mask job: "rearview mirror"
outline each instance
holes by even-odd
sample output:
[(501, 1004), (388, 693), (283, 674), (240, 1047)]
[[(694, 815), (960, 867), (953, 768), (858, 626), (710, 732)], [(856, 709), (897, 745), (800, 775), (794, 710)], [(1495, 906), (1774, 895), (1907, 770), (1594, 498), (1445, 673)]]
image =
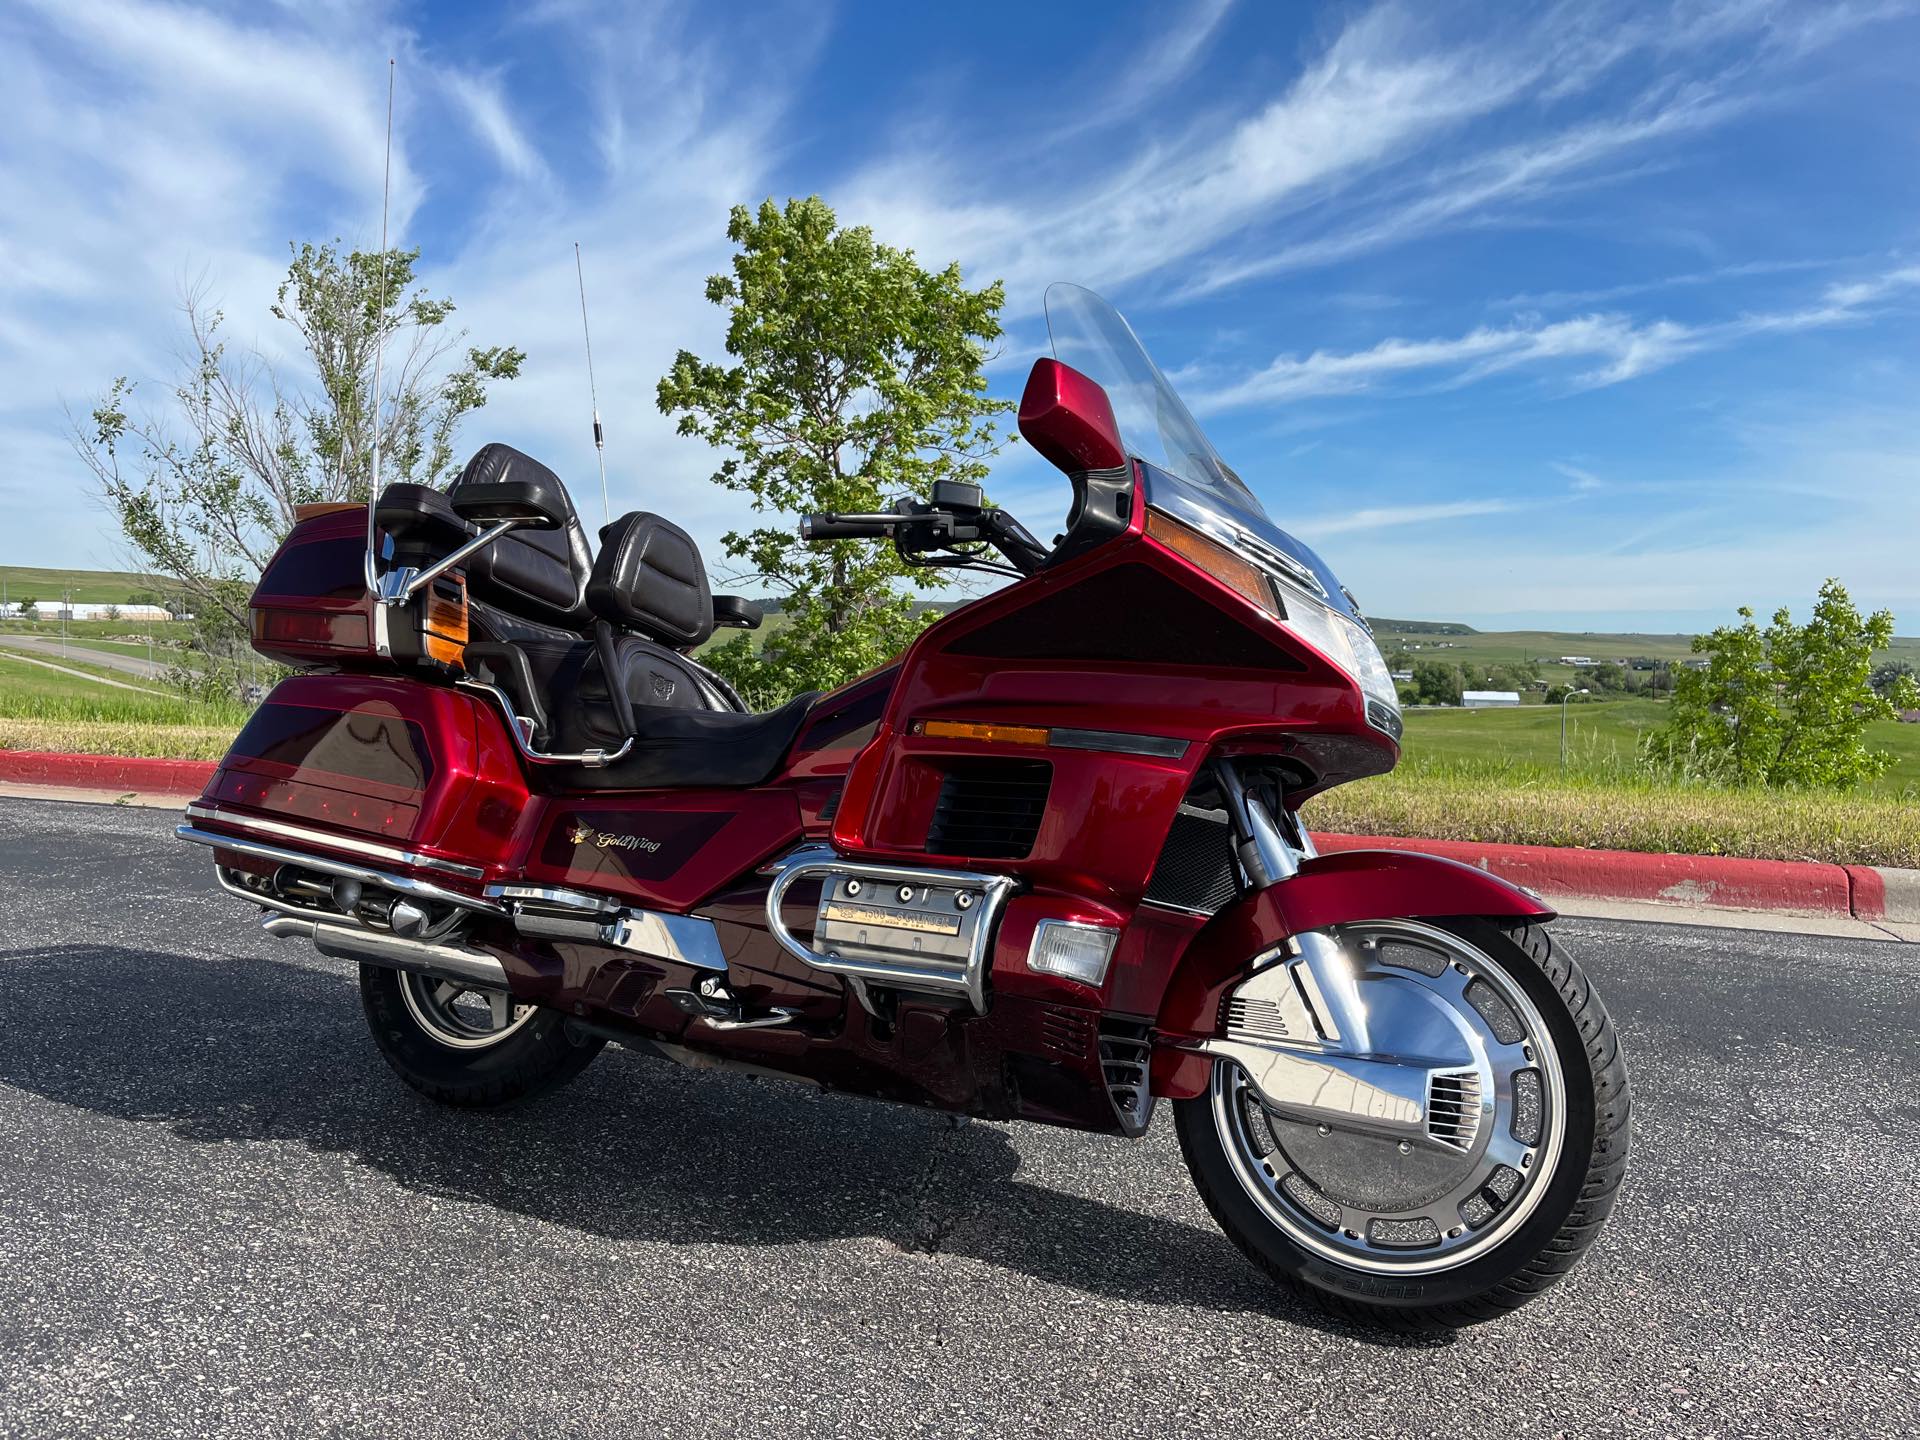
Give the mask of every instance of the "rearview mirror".
[(1068, 475), (1119, 468), (1126, 463), (1126, 454), (1112, 404), (1103, 388), (1084, 374), (1049, 357), (1034, 363), (1018, 411), (1018, 430), (1040, 454)]

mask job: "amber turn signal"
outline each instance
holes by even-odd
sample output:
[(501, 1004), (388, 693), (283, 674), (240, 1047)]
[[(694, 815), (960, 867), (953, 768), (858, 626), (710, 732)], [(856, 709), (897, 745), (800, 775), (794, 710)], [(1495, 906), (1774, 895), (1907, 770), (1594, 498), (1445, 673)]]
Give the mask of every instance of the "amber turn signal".
[(1235, 591), (1270, 615), (1282, 615), (1270, 580), (1257, 566), (1199, 531), (1156, 510), (1148, 510), (1146, 532), (1149, 537)]
[(914, 723), (913, 732), (931, 738), (972, 740), (992, 743), (1034, 745), (1047, 745), (1050, 733), (1045, 728), (1019, 725), (934, 720)]

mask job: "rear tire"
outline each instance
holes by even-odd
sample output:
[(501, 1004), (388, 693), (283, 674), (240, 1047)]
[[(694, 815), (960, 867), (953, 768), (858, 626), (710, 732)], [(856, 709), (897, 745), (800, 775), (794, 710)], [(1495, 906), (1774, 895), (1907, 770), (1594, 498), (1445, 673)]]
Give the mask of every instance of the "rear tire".
[(1175, 1105), (1176, 1127), (1189, 1171), (1217, 1224), (1252, 1261), (1279, 1282), (1337, 1316), (1396, 1329), (1452, 1329), (1507, 1314), (1554, 1284), (1576, 1264), (1611, 1212), (1625, 1173), (1630, 1106), (1625, 1062), (1606, 1007), (1577, 964), (1540, 926), (1469, 919), (1430, 922), (1480, 952), (1513, 982), (1536, 1009), (1558, 1058), (1564, 1092), (1565, 1127), (1553, 1173), (1533, 1180), (1544, 1187), (1523, 1220), (1479, 1250), (1468, 1249), (1453, 1267), (1395, 1274), (1391, 1262), (1371, 1269), (1345, 1263), (1295, 1242), (1256, 1200), (1235, 1160), (1215, 1099), (1224, 1080), (1241, 1072), (1231, 1062), (1219, 1061), (1213, 1092)]
[(503, 1003), (486, 992), (464, 992), (441, 982), (379, 966), (360, 965), (361, 1000), (371, 1034), (388, 1066), (410, 1087), (436, 1102), (463, 1108), (501, 1108), (557, 1089), (585, 1069), (606, 1043), (596, 1038), (577, 1041), (567, 1034), (563, 1016), (555, 1010)]

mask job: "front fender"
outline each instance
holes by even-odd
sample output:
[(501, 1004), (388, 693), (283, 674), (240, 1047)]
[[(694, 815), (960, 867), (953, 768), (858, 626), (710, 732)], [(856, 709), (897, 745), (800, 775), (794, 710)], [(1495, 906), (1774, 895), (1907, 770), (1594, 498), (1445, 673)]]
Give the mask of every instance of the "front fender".
[[(1253, 962), (1292, 935), (1357, 921), (1402, 918), (1434, 919), (1470, 916), (1535, 920), (1551, 919), (1555, 912), (1532, 894), (1497, 876), (1463, 863), (1421, 853), (1395, 850), (1356, 850), (1309, 858), (1293, 877), (1245, 897), (1217, 913), (1190, 941), (1166, 990), (1156, 1024), (1156, 1037), (1176, 1041), (1216, 1035), (1223, 994), (1245, 977)], [(1152, 1088), (1154, 1095), (1188, 1099), (1205, 1091), (1212, 1063), (1208, 1057), (1159, 1043), (1153, 1054)]]

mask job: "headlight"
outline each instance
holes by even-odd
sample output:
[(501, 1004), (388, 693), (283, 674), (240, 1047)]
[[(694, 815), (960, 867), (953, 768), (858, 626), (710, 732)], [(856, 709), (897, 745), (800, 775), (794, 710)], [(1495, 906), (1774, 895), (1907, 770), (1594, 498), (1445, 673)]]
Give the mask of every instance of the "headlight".
[(1361, 625), (1293, 587), (1281, 585), (1286, 615), (1283, 623), (1355, 678), (1367, 700), (1366, 712), (1369, 723), (1398, 741), (1403, 729), (1397, 693), (1389, 671), (1372, 636)]

